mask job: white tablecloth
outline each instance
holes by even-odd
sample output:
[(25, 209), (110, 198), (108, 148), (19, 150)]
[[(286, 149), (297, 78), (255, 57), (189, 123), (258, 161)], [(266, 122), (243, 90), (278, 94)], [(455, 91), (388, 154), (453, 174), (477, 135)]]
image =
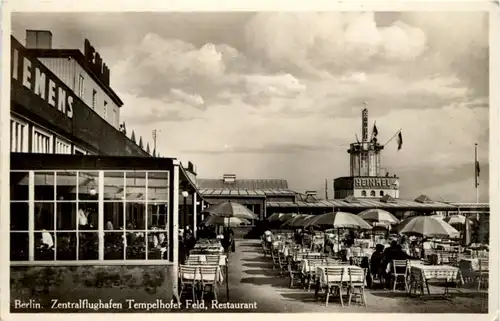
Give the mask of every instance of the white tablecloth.
[(456, 267), (451, 266), (447, 265), (430, 265), (416, 264), (412, 264), (410, 270), (412, 275), (418, 279), (425, 278), (425, 280), (438, 279), (450, 281), (456, 281), (459, 277), (460, 270)]
[[(196, 259), (201, 263), (203, 263), (207, 261), (206, 256), (205, 254), (191, 254), (190, 256), (189, 254), (189, 259)], [(226, 255), (218, 255), (219, 257), (219, 261), (218, 265), (221, 266), (225, 266), (226, 264)]]

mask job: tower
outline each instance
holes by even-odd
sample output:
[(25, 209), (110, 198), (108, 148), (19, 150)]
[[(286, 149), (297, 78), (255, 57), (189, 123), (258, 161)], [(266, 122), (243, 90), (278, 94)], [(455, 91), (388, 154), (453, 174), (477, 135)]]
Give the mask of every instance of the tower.
[(372, 133), (372, 136), (369, 140), (368, 133), (368, 111), (366, 107), (362, 111), (362, 142), (351, 143), (348, 152), (350, 155), (350, 177), (375, 177), (380, 175), (380, 152), (384, 147), (377, 142), (376, 134)]

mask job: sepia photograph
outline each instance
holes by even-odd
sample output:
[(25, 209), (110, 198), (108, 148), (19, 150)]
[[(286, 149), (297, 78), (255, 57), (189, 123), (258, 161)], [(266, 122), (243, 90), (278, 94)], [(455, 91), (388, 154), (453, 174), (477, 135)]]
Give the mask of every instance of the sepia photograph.
[(10, 204), (9, 233), (9, 308), (11, 314), (55, 313), (440, 313), (487, 314), (496, 276), (490, 279), (490, 245), (498, 240), (490, 234), (490, 99), (490, 11), (459, 11), (450, 6), (447, 11), (415, 10), (300, 11), (134, 12), (11, 12), (9, 42), (10, 118), (9, 194), (4, 204)]

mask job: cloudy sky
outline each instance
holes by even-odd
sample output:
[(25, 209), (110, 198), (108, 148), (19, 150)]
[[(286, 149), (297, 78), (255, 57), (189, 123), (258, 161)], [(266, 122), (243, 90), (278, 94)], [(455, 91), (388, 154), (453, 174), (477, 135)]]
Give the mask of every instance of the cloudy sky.
[(120, 112), (129, 133), (133, 130), (146, 141), (152, 142), (152, 128), (160, 129), (158, 149), (162, 156), (170, 156), (195, 163), (201, 178), (218, 178), (224, 173), (234, 173), (241, 178), (285, 178), (294, 190), (316, 189), (323, 195), (325, 180), (349, 175), (348, 144), (354, 141), (356, 132), (360, 137), (363, 102), (368, 102), (370, 125), (376, 120), (380, 140), (383, 144), (401, 127), (404, 141), (403, 149), (398, 152), (395, 140), (386, 146), (382, 156), (382, 168), (401, 177), (401, 197), (412, 199), (424, 193), (436, 200), (475, 201), (474, 178), (474, 143), (479, 143), (479, 158), (481, 166), (481, 201), (488, 200), (489, 101), (488, 94), (488, 17), (482, 13), (408, 12), (337, 12), (305, 13), (242, 12), (238, 13), (130, 13), (12, 14), (12, 31), (14, 36), (24, 43), (24, 29), (50, 29), (53, 33), (53, 47), (83, 49), (83, 39), (88, 37), (111, 69), (111, 85), (125, 103)]

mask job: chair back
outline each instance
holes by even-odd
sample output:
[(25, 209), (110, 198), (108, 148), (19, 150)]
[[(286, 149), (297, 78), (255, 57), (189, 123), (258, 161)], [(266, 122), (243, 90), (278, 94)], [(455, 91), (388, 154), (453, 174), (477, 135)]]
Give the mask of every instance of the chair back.
[(489, 259), (479, 259), (479, 268), (480, 272), (488, 272), (489, 270)]
[(340, 267), (325, 267), (324, 270), (325, 276), (325, 280), (327, 284), (334, 283), (341, 283), (345, 280), (343, 280), (344, 272), (344, 268)]
[(218, 281), (219, 271), (219, 266), (217, 265), (206, 265), (202, 266), (199, 266), (199, 268), (201, 279), (201, 283), (206, 285), (209, 284), (213, 284)]
[(348, 268), (349, 282), (352, 285), (358, 285), (364, 286), (366, 275), (366, 269), (356, 268)]
[(181, 284), (194, 284), (199, 276), (199, 267), (197, 266), (180, 265), (179, 268), (179, 273)]
[(206, 255), (206, 264), (211, 265), (218, 265), (220, 264), (221, 256), (217, 255)]
[(340, 265), (340, 260), (335, 259), (331, 258), (325, 258), (327, 259), (323, 259), (324, 263), (324, 265), (328, 266), (339, 265)]
[(406, 260), (394, 260), (392, 261), (393, 271), (394, 275), (406, 275), (408, 272), (408, 261)]
[(185, 262), (185, 265), (199, 265), (201, 264), (200, 257), (196, 256), (192, 256), (194, 257), (188, 257)]

